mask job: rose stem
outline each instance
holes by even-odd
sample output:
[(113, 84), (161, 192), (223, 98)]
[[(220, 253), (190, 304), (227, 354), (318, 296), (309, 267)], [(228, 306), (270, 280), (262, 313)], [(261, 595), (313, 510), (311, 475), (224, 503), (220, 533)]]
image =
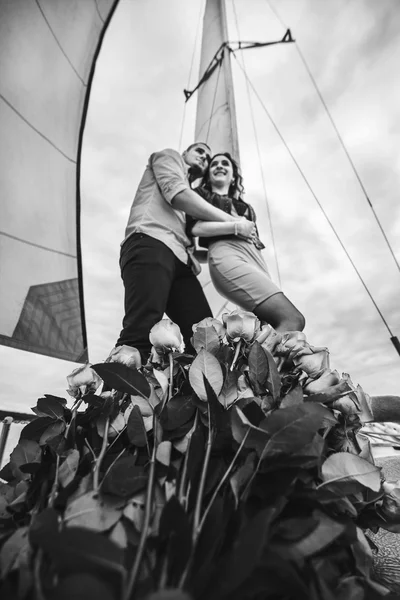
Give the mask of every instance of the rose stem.
[(206, 517), (222, 486), (228, 477), (231, 472), (238, 457), (241, 451), (244, 446), (251, 429), (250, 425), (241, 443), (230, 464), (215, 490), (211, 499), (208, 505), (203, 514), (203, 516), (199, 525), (197, 534), (199, 534), (201, 530), (204, 525)]
[(106, 420), (104, 429), (102, 446), (100, 453), (95, 463), (94, 472), (93, 487), (95, 492), (98, 492), (99, 486), (99, 480), (100, 470), (101, 464), (107, 449), (108, 438), (109, 426), (109, 416)]
[(238, 356), (240, 351), (241, 345), (242, 340), (240, 338), (236, 345), (234, 357), (230, 368), (230, 371), (233, 371), (233, 369), (237, 360)]
[(143, 524), (138, 548), (135, 559), (123, 597), (123, 600), (130, 600), (133, 591), (135, 586), (145, 548), (146, 540), (150, 522), (155, 474), (156, 453), (157, 431), (157, 420), (155, 414), (153, 414), (153, 427), (154, 441), (152, 453), (150, 460), (149, 478), (147, 483), (146, 496), (145, 511)]
[[(193, 427), (193, 430), (189, 437), (188, 446), (185, 454), (182, 471), (180, 483), (179, 488), (178, 498), (179, 502), (183, 505), (184, 500), (187, 500), (185, 495), (185, 487), (187, 471), (188, 459), (192, 437), (193, 433), (196, 431), (198, 420), (199, 411), (197, 409)], [(187, 504), (187, 502), (184, 503)]]

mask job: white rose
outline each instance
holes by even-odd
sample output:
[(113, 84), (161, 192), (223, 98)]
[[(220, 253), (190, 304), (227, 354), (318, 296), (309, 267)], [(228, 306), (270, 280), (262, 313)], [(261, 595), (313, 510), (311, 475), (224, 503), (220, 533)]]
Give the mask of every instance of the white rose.
[(124, 345), (114, 347), (106, 361), (107, 362), (117, 362), (125, 365), (129, 367), (133, 367), (137, 369), (140, 369), (142, 365), (141, 358), (139, 351), (135, 348), (130, 346)]
[(88, 393), (92, 393), (96, 391), (102, 382), (102, 380), (96, 372), (90, 367), (89, 363), (84, 365), (73, 370), (71, 374), (67, 376), (67, 380), (69, 387), (67, 391), (73, 398), (79, 399), (84, 395)]
[(233, 342), (238, 342), (240, 339), (250, 344), (260, 332), (260, 321), (253, 313), (241, 310), (235, 310), (229, 314), (224, 314), (222, 318), (226, 328), (226, 333), (228, 341)]
[(162, 354), (167, 352), (179, 350), (180, 351), (183, 345), (183, 340), (179, 326), (169, 319), (163, 319), (155, 324), (150, 331), (149, 338), (157, 353)]

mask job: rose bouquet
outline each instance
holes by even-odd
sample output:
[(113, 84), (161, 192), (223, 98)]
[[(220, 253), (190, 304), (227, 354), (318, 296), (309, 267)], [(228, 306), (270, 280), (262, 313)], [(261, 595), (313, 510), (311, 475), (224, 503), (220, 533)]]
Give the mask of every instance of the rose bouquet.
[(38, 417), (24, 428), (9, 461), (0, 474), (0, 549), (1, 600), (93, 599), (104, 600), (335, 600), (394, 598), (386, 587), (374, 580), (371, 545), (364, 532), (370, 527), (400, 528), (400, 486), (384, 483), (379, 468), (374, 465), (368, 442), (359, 432), (364, 414), (368, 413), (368, 396), (347, 377), (330, 370), (327, 349), (311, 347), (302, 334), (279, 335), (251, 314), (236, 310), (221, 321), (208, 318), (194, 326), (192, 343), (197, 356), (183, 353), (179, 328), (169, 320), (160, 321), (149, 334), (153, 349), (149, 363), (142, 365), (138, 350), (125, 346), (115, 349), (105, 363), (77, 368), (67, 379), (74, 402), (70, 409), (65, 399), (47, 395), (32, 409)]

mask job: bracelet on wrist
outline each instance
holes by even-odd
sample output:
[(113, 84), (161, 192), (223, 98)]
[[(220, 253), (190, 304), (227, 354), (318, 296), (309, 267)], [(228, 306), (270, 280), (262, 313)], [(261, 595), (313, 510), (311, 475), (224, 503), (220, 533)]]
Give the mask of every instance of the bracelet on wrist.
[(238, 234), (238, 224), (236, 221), (234, 224), (234, 235), (237, 236)]

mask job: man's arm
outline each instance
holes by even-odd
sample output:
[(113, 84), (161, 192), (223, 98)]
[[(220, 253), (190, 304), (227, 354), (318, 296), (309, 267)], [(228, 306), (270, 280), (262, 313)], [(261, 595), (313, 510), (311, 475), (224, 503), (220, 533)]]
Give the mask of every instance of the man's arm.
[(228, 214), (210, 204), (195, 192), (189, 188), (188, 188), (175, 195), (171, 202), (173, 208), (181, 210), (198, 220), (208, 221), (231, 222), (239, 220), (238, 218)]
[(182, 164), (182, 159), (180, 155), (177, 151), (170, 149), (166, 149), (162, 151), (154, 153), (150, 158), (150, 162), (155, 178), (165, 200), (175, 209), (181, 210), (196, 219), (207, 221), (232, 222), (238, 219), (230, 215), (219, 209), (214, 207), (192, 190), (189, 185)]
[(201, 221), (197, 221), (194, 225), (191, 232), (195, 237), (208, 237), (223, 236), (236, 235), (243, 239), (250, 239), (253, 235), (255, 228), (255, 224), (244, 217), (241, 217), (241, 219), (234, 222), (223, 222)]

